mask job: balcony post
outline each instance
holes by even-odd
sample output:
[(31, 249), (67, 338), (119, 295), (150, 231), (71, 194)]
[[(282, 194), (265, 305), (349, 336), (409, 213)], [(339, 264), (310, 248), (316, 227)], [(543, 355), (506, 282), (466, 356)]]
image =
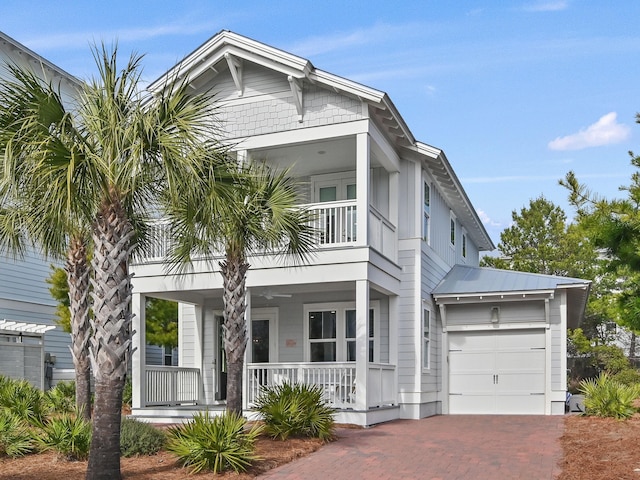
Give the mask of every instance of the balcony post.
[(132, 322), (132, 331), (133, 329), (132, 344), (133, 349), (132, 358), (132, 409), (144, 408), (146, 405), (146, 351), (145, 335), (146, 337), (145, 314), (145, 306), (146, 296), (135, 292), (132, 296), (132, 311), (133, 315)]
[(368, 397), (367, 388), (368, 384), (369, 342), (369, 282), (366, 280), (358, 280), (356, 283), (356, 376), (355, 380), (356, 388), (356, 397), (355, 406), (356, 410), (365, 411), (368, 407)]
[(357, 198), (356, 203), (357, 225), (356, 229), (357, 237), (357, 243), (360, 245), (369, 245), (368, 230), (370, 186), (369, 187), (370, 163), (370, 139), (368, 133), (360, 133), (356, 135), (356, 191)]

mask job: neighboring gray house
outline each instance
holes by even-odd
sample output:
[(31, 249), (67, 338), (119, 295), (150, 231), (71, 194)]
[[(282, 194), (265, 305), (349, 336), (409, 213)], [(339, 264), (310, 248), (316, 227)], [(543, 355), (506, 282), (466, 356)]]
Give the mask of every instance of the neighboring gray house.
[[(165, 88), (165, 81), (179, 75), (187, 78), (194, 91), (215, 90), (226, 137), (239, 161), (248, 159), (288, 168), (304, 184), (304, 206), (316, 213), (317, 250), (306, 264), (291, 269), (267, 253), (249, 258), (247, 319), (249, 339), (245, 370), (244, 401), (249, 414), (261, 386), (288, 380), (321, 384), (326, 398), (338, 411), (337, 420), (367, 425), (397, 418), (418, 418), (441, 413), (488, 413), (563, 414), (566, 385), (566, 327), (580, 322), (590, 285), (587, 281), (478, 268), (480, 252), (495, 248), (443, 151), (416, 140), (387, 94), (316, 68), (310, 61), (229, 31), (221, 31), (149, 87), (153, 92)], [(155, 421), (185, 417), (197, 409), (222, 410), (226, 393), (226, 367), (220, 334), (222, 322), (222, 281), (217, 261), (196, 261), (192, 272), (182, 275), (167, 274), (162, 247), (134, 264), (134, 294), (133, 415)], [(145, 297), (169, 298), (181, 303), (179, 325), (180, 367), (153, 367), (144, 362)], [(162, 239), (162, 223), (158, 225), (158, 237)]]
[[(5, 319), (17, 322), (10, 329), (0, 330), (4, 334), (0, 338), (6, 342), (15, 342), (21, 333), (46, 330), (46, 328), (38, 328), (33, 325), (54, 326), (54, 313), (56, 305), (48, 290), (48, 284), (44, 281), (51, 273), (50, 265), (53, 261), (45, 259), (35, 251), (29, 250), (22, 259), (14, 259), (5, 252), (0, 252), (0, 320)], [(80, 85), (80, 81), (71, 75), (0, 31), (0, 82), (9, 77), (4, 65), (14, 64), (31, 69), (34, 73), (59, 89), (64, 99), (70, 102)], [(56, 327), (44, 333), (44, 351), (55, 359), (53, 371), (54, 377), (73, 378), (73, 364), (69, 348), (70, 341), (69, 334)], [(5, 365), (0, 360), (0, 373), (15, 375), (19, 368), (19, 360), (14, 354), (5, 358)]]

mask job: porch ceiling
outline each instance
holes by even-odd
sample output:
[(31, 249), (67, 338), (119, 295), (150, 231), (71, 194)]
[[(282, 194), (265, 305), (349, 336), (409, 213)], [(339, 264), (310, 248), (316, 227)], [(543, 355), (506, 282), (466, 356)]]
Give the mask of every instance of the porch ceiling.
[[(249, 152), (250, 158), (266, 162), (280, 169), (291, 168), (292, 175), (298, 177), (304, 177), (317, 174), (345, 171), (353, 171), (356, 167), (356, 144), (354, 136), (314, 142), (289, 145), (277, 147), (253, 150)], [(380, 166), (380, 162), (372, 151), (371, 162), (372, 167)]]

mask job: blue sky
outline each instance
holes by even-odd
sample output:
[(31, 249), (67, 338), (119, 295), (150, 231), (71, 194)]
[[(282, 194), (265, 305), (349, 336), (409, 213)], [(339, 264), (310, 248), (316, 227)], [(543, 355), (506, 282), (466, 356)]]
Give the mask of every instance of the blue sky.
[(635, 113), (640, 111), (640, 35), (636, 19), (640, 18), (640, 2), (630, 0), (615, 2), (564, 0), (462, 1), (264, 1), (108, 1), (92, 2), (3, 0), (0, 4), (0, 30), (75, 75), (85, 79), (95, 72), (89, 45), (94, 42), (118, 40), (121, 52), (145, 53), (145, 78), (150, 82), (221, 29), (227, 29), (307, 58), (318, 68), (352, 79), (388, 93), (417, 139), (444, 150), (496, 245), (502, 229), (510, 225), (512, 210), (519, 210), (541, 194), (574, 215), (558, 182), (570, 169), (593, 190), (610, 198), (621, 196), (618, 187), (630, 182), (629, 150), (640, 151), (640, 125), (635, 124)]

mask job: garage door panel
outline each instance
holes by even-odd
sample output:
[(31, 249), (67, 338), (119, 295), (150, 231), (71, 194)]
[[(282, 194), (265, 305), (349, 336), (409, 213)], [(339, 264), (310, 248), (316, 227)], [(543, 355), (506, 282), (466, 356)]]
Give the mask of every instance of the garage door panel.
[(513, 394), (522, 394), (526, 395), (544, 393), (544, 371), (539, 372), (508, 373), (497, 374), (496, 391), (496, 395)]
[(533, 348), (545, 348), (545, 337), (543, 331), (515, 330), (508, 332), (502, 332), (496, 335), (496, 350), (503, 350), (520, 349), (527, 350)]
[(495, 353), (491, 351), (484, 352), (450, 352), (449, 359), (450, 367), (452, 371), (461, 372), (482, 372), (495, 367)]
[(496, 395), (496, 412), (503, 414), (512, 414), (516, 415), (521, 414), (529, 414), (544, 413), (545, 405), (545, 395)]
[(513, 351), (503, 352), (499, 351), (495, 353), (495, 364), (497, 370), (503, 372), (516, 371), (521, 372), (529, 370), (535, 371), (539, 371), (541, 367), (544, 369), (545, 361), (545, 350), (526, 350), (524, 351)]
[(457, 414), (490, 414), (495, 413), (496, 408), (495, 401), (495, 397), (492, 393), (491, 395), (450, 395), (450, 412)]
[(495, 340), (490, 337), (484, 332), (465, 332), (465, 335), (453, 334), (450, 337), (450, 350), (480, 350), (493, 351), (495, 348)]
[(451, 394), (462, 394), (469, 395), (473, 394), (488, 395), (494, 395), (494, 375), (490, 374), (457, 374), (451, 376), (450, 381), (449, 390)]

